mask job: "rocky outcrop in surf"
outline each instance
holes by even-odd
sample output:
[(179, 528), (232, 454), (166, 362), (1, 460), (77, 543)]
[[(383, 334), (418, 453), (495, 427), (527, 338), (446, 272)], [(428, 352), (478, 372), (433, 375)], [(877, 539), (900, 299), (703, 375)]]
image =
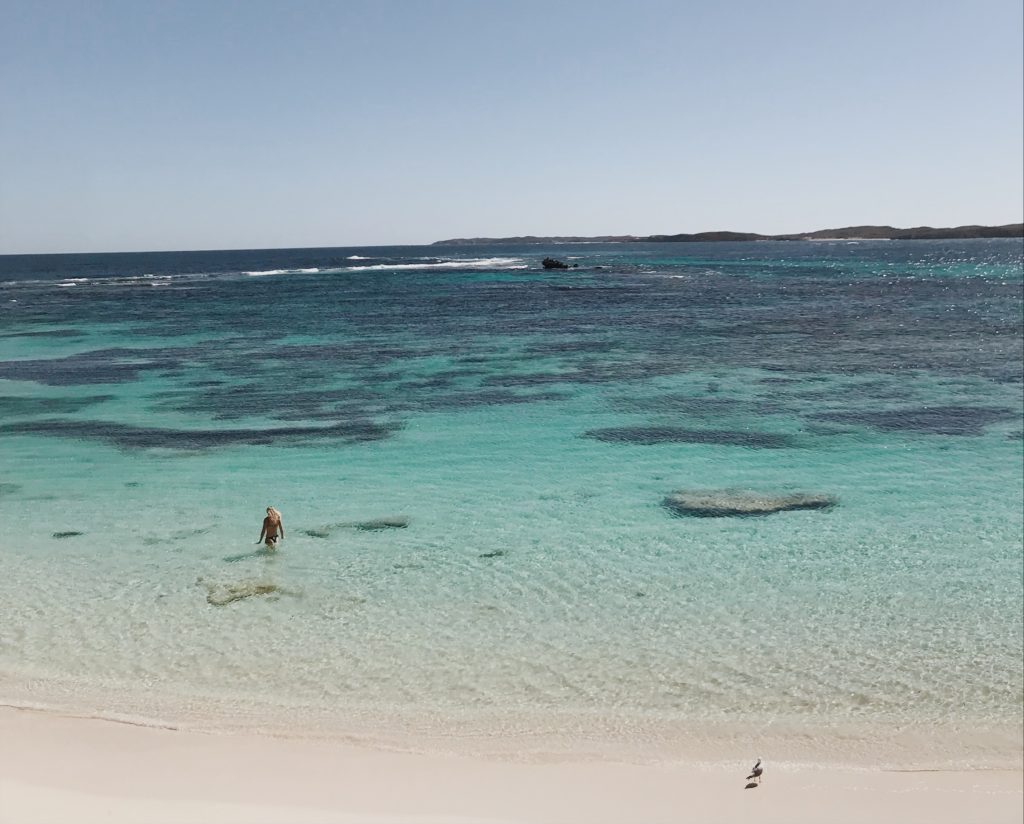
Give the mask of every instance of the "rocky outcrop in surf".
[(542, 262), (543, 269), (567, 269), (569, 268), (568, 264), (556, 259), (545, 257)]
[(833, 495), (804, 493), (775, 494), (744, 490), (681, 490), (672, 493), (663, 500), (662, 505), (674, 515), (692, 517), (737, 517), (766, 515), (782, 511), (807, 509), (816, 510), (829, 509), (838, 504), (838, 499)]

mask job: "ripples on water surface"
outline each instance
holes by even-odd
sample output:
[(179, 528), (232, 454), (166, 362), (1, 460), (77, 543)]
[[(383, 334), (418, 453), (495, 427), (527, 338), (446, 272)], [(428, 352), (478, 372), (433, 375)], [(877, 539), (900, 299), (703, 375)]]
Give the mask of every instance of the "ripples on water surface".
[[(342, 249), (0, 258), (0, 506), (6, 530), (0, 586), (0, 690), (11, 701), (180, 720), (242, 717), (343, 730), (374, 718), (437, 719), (499, 718), (500, 729), (539, 729), (556, 717), (621, 733), (678, 725), (962, 724), (1020, 727), (1022, 691), (1022, 266), (1020, 241), (536, 246), (532, 247)], [(838, 505), (755, 517), (677, 517), (662, 501), (676, 490), (830, 494)], [(276, 556), (255, 551), (262, 511), (270, 503), (284, 512), (288, 538)], [(554, 250), (579, 268), (543, 273), (538, 260)]]

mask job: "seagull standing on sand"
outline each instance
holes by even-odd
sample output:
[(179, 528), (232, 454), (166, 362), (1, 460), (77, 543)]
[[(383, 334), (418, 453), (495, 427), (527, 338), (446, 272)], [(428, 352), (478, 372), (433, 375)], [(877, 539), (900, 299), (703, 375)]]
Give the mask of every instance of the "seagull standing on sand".
[(760, 785), (763, 772), (762, 762), (760, 757), (756, 762), (751, 770), (751, 774), (747, 776), (747, 781), (756, 778), (758, 783)]

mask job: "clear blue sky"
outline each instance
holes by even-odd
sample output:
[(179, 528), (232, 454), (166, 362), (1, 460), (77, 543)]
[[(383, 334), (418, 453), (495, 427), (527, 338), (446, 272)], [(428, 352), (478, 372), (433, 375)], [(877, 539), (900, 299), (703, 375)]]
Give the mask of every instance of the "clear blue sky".
[(294, 2), (0, 0), (0, 253), (396, 244), (478, 235), (656, 233), (729, 229), (775, 233), (869, 223), (903, 226), (1020, 222), (1024, 211), (1024, 25), (1021, 0), (802, 2), (442, 0)]

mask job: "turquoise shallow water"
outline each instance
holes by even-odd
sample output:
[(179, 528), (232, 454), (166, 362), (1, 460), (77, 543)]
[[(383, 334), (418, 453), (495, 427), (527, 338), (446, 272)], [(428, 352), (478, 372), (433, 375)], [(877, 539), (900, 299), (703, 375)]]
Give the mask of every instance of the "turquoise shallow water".
[[(0, 700), (214, 728), (253, 720), (270, 729), (370, 733), (396, 723), (420, 731), (566, 731), (630, 741), (664, 730), (784, 727), (789, 730), (919, 728), (1010, 730), (1006, 754), (1019, 744), (1022, 695), (1022, 545), (1021, 244), (1012, 240), (858, 244), (752, 244), (566, 247), (578, 270), (539, 272), (534, 248), (329, 250), (1, 259), (0, 504), (7, 538), (1, 551)], [(833, 494), (837, 506), (754, 517), (676, 518), (661, 502), (675, 489)], [(283, 512), (288, 537), (273, 555), (254, 545), (265, 505)], [(404, 528), (360, 529), (379, 518), (401, 518)]]

